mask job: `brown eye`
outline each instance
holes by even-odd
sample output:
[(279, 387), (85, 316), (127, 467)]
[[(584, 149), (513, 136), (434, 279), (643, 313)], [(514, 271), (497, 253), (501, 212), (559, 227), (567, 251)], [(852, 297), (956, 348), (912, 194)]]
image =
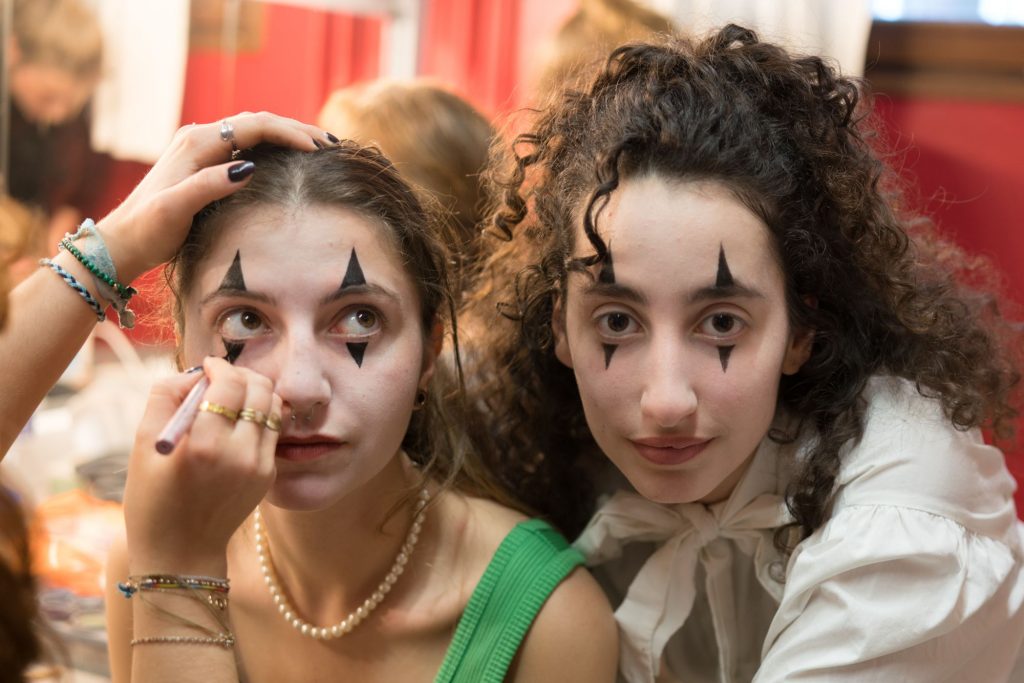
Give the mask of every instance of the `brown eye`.
[(712, 316), (711, 323), (714, 330), (725, 335), (734, 329), (736, 320), (733, 316), (725, 314), (717, 314)]
[(640, 326), (633, 316), (623, 311), (613, 311), (599, 316), (596, 320), (599, 332), (607, 337), (625, 337), (634, 334), (640, 330)]
[(373, 311), (363, 309), (356, 312), (355, 318), (358, 324), (368, 329), (373, 327), (375, 325), (377, 318)]
[(242, 309), (228, 312), (220, 318), (217, 324), (217, 330), (223, 338), (231, 340), (243, 340), (264, 334), (269, 331), (263, 317), (257, 312), (250, 309)]
[(608, 316), (607, 323), (609, 329), (614, 332), (621, 332), (626, 330), (629, 325), (629, 318), (627, 315), (620, 313), (613, 313)]
[(746, 321), (737, 315), (726, 312), (717, 312), (703, 318), (697, 328), (697, 332), (714, 340), (733, 340), (743, 333), (747, 325)]
[(382, 316), (372, 308), (355, 308), (345, 313), (332, 328), (331, 332), (353, 338), (364, 338), (373, 336), (382, 330)]
[(251, 331), (259, 329), (262, 324), (262, 320), (260, 319), (259, 315), (251, 311), (246, 311), (241, 313), (240, 322), (243, 327)]

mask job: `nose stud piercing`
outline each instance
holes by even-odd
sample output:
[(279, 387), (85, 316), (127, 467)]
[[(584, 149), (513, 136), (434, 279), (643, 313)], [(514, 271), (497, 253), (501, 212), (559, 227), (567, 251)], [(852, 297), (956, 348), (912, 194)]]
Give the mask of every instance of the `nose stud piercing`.
[[(314, 413), (315, 406), (311, 406), (302, 417), (303, 422), (308, 423), (312, 421)], [(294, 408), (291, 408), (290, 415), (290, 420), (293, 424), (297, 422), (298, 416)]]

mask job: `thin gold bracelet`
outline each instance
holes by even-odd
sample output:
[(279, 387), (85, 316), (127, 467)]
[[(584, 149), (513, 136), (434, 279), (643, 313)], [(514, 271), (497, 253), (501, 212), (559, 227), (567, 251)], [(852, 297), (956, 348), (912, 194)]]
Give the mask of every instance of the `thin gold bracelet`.
[(227, 649), (231, 649), (235, 643), (235, 637), (230, 633), (222, 633), (212, 637), (174, 636), (156, 636), (139, 638), (135, 638), (130, 641), (131, 646), (150, 644), (178, 644), (201, 645), (215, 645)]

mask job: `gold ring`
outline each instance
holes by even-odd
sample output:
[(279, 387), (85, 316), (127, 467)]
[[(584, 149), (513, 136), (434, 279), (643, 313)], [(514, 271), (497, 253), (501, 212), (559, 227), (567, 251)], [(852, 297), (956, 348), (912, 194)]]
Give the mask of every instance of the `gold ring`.
[(265, 426), (266, 428), (276, 432), (280, 432), (282, 424), (280, 416), (271, 414), (266, 417)]
[(222, 416), (232, 421), (232, 422), (237, 421), (239, 416), (238, 412), (219, 404), (204, 400), (199, 407), (199, 411), (214, 413)]
[(251, 408), (243, 408), (238, 411), (238, 420), (247, 420), (250, 422), (254, 422), (262, 427), (267, 427), (267, 415), (261, 410), (254, 410)]

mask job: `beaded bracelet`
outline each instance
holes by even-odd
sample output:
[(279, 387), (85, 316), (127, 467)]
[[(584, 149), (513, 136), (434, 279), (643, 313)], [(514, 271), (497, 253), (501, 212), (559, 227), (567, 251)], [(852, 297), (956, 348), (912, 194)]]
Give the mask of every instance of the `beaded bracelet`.
[(102, 271), (79, 250), (75, 247), (70, 238), (66, 236), (59, 245), (68, 251), (94, 275), (116, 291), (119, 297), (126, 300), (130, 299), (137, 292), (134, 288), (122, 284), (116, 281), (113, 277)]
[(205, 576), (157, 574), (153, 575), (131, 576), (124, 582), (118, 583), (118, 587), (126, 598), (131, 598), (136, 592), (150, 590), (197, 589), (226, 594), (230, 591), (230, 580)]
[(226, 649), (231, 649), (235, 643), (235, 637), (229, 632), (209, 637), (173, 636), (157, 636), (137, 638), (133, 638), (130, 642), (131, 646), (150, 644), (185, 644), (216, 645)]
[(51, 260), (44, 258), (39, 261), (40, 266), (47, 266), (63, 279), (70, 287), (80, 295), (93, 310), (96, 314), (99, 322), (102, 322), (107, 318), (103, 308), (89, 292), (86, 288), (79, 283), (73, 276), (60, 266)]
[[(184, 644), (215, 645), (228, 649), (234, 647), (235, 639), (225, 614), (228, 600), (229, 580), (205, 576), (175, 575), (159, 575), (131, 576), (124, 582), (118, 584), (118, 588), (130, 599), (137, 591), (141, 600), (151, 608), (177, 623), (199, 631), (204, 636), (152, 636), (135, 638), (130, 641), (131, 646), (150, 644)], [(172, 593), (200, 603), (206, 608), (222, 630), (217, 631), (171, 611), (145, 597), (146, 592)]]

